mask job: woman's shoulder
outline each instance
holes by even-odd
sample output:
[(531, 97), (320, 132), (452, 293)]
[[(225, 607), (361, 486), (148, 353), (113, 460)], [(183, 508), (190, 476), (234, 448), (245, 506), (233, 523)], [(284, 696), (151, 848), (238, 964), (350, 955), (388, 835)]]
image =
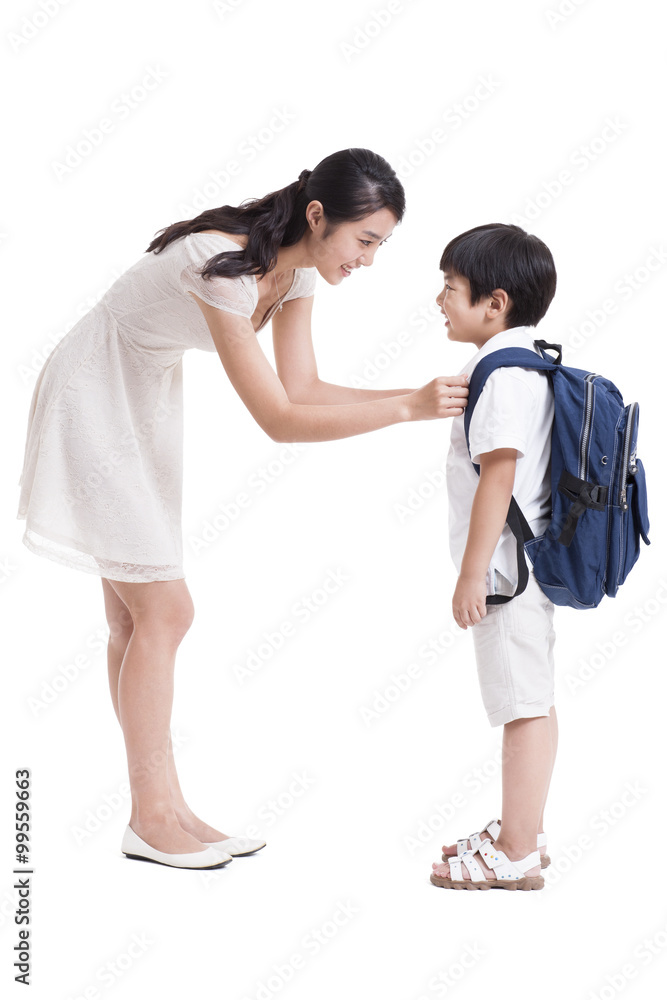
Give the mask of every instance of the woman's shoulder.
[[(211, 232), (207, 230), (188, 234), (180, 239), (185, 254), (189, 262), (196, 262), (202, 266), (204, 262), (220, 254), (244, 249), (244, 236), (237, 237), (216, 230)], [(256, 296), (256, 284), (254, 276), (244, 274), (234, 277), (225, 278), (220, 280), (237, 282), (247, 288), (252, 296)]]
[(196, 240), (201, 237), (206, 238), (221, 239), (229, 243), (233, 244), (235, 249), (244, 249), (246, 244), (243, 235), (228, 234), (218, 230), (206, 230), (188, 234), (184, 239), (192, 239)]
[[(178, 238), (168, 245), (166, 249), (179, 247), (181, 254), (189, 261), (207, 261), (220, 254), (237, 251), (244, 250), (243, 237), (239, 240), (221, 232), (202, 231), (187, 234)], [(246, 278), (243, 274), (240, 278)]]
[(308, 297), (314, 294), (316, 285), (317, 268), (313, 267), (307, 268), (296, 268), (294, 282), (289, 294), (289, 298)]
[(186, 291), (192, 291), (209, 304), (233, 312), (250, 317), (257, 305), (257, 293), (256, 282), (252, 276), (242, 275), (234, 277), (216, 276), (205, 278), (199, 273), (206, 263), (219, 254), (242, 248), (241, 244), (226, 234), (218, 231), (204, 232), (188, 234), (180, 239), (183, 255), (180, 274), (181, 282)]

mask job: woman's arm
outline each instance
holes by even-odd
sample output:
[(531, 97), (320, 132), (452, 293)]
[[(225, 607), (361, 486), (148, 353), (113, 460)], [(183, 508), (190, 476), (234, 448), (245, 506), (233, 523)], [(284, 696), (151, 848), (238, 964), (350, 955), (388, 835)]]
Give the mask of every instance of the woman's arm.
[(504, 527), (513, 490), (516, 471), (517, 450), (503, 447), (479, 456), (480, 476), (472, 507), (467, 542), (452, 603), (453, 615), (458, 625), (464, 629), (478, 623), (486, 614), (486, 576), (490, 561)]
[(331, 440), (361, 434), (403, 421), (433, 419), (462, 413), (467, 393), (463, 378), (459, 379), (460, 385), (452, 388), (442, 379), (435, 379), (415, 392), (372, 401), (337, 405), (312, 405), (292, 402), (261, 348), (254, 329), (249, 319), (210, 306), (193, 293), (189, 292), (197, 302), (206, 320), (221, 361), (234, 388), (255, 420), (273, 440), (283, 442), (305, 442)]
[(328, 404), (354, 403), (410, 394), (415, 388), (381, 389), (365, 389), (343, 386), (322, 381), (319, 377), (312, 339), (311, 319), (314, 296), (291, 300), (284, 303), (282, 312), (276, 312), (272, 318), (273, 342), (277, 373), (291, 401), (321, 405)]

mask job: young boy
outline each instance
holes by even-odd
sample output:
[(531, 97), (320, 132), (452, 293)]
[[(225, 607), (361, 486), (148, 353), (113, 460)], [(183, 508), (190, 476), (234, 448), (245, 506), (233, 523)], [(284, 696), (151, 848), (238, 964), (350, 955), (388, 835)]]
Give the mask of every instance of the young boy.
[[(443, 849), (443, 863), (434, 863), (431, 883), (448, 888), (540, 889), (545, 884), (540, 872), (544, 846), (543, 813), (556, 752), (557, 738), (553, 675), (553, 605), (537, 585), (531, 569), (527, 590), (507, 603), (486, 605), (487, 594), (513, 594), (517, 581), (516, 542), (505, 522), (512, 493), (536, 536), (543, 531), (550, 517), (550, 443), (554, 409), (550, 380), (545, 373), (514, 367), (495, 370), (486, 383), (472, 416), (469, 432), (470, 453), (466, 444), (463, 416), (454, 418), (447, 467), (451, 553), (459, 574), (452, 605), (455, 620), (462, 629), (472, 628), (482, 698), (491, 726), (503, 726), (502, 821), (493, 820), (482, 832)], [(474, 344), (478, 351), (461, 373), (469, 376), (478, 362), (493, 351), (517, 346), (535, 351), (533, 327), (543, 318), (556, 290), (556, 274), (552, 255), (543, 242), (514, 225), (488, 224), (465, 232), (448, 243), (440, 262), (445, 284), (436, 300), (446, 318), (449, 340)], [(472, 462), (480, 466), (479, 478)]]

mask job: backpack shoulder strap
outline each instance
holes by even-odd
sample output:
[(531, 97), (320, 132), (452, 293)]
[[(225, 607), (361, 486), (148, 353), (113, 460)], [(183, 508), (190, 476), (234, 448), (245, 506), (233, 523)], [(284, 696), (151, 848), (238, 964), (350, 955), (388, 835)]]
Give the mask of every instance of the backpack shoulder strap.
[[(464, 416), (464, 424), (466, 443), (470, 452), (469, 431), (473, 410), (490, 375), (499, 367), (519, 367), (547, 371), (553, 371), (561, 361), (560, 345), (547, 344), (543, 341), (537, 341), (538, 346), (543, 350), (548, 347), (558, 350), (559, 358), (555, 360), (523, 348), (509, 348), (496, 351), (484, 357), (476, 366), (470, 378), (468, 402)], [(513, 496), (512, 496), (507, 516), (507, 523), (516, 539), (517, 553), (518, 581), (514, 595), (488, 595), (486, 601), (487, 605), (503, 604), (508, 602), (525, 591), (529, 576), (524, 547), (525, 543), (534, 537), (533, 532)], [(479, 476), (480, 466), (473, 463), (475, 470)]]
[[(476, 366), (470, 378), (468, 402), (464, 416), (464, 425), (466, 440), (469, 450), (469, 429), (474, 408), (490, 375), (499, 367), (518, 367), (548, 371), (553, 371), (558, 362), (523, 348), (508, 348), (493, 352), (482, 359)], [(475, 464), (475, 469), (479, 474), (479, 467)]]

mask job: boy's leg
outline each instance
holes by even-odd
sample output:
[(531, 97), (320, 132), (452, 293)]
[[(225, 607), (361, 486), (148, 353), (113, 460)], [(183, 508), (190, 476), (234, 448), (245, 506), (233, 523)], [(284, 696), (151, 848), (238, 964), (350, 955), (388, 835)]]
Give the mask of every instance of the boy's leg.
[[(507, 724), (504, 728), (503, 751), (503, 765), (507, 761), (507, 757), (514, 752), (516, 744), (508, 733), (507, 726), (515, 726), (520, 722), (544, 721), (548, 723), (550, 743), (550, 764), (540, 813), (538, 822), (537, 833), (540, 834), (544, 832), (544, 811), (557, 750), (558, 738), (558, 727), (555, 706), (551, 706), (549, 717), (536, 720), (532, 719), (523, 719)], [(505, 794), (505, 782), (516, 781), (516, 776), (509, 774), (504, 765), (503, 770), (503, 813), (506, 817), (510, 807), (509, 797)], [(456, 844), (451, 848), (446, 844), (442, 851), (456, 855)], [(511, 832), (511, 823), (507, 825)]]
[[(510, 861), (521, 861), (536, 850), (537, 834), (542, 831), (542, 818), (555, 758), (557, 727), (555, 709), (552, 705), (548, 716), (521, 718), (505, 723), (503, 736), (502, 773), (502, 814), (500, 834), (493, 847), (504, 853)], [(449, 878), (449, 863), (433, 863), (434, 874)], [(480, 856), (476, 855), (477, 862), (488, 879), (495, 879), (495, 873), (485, 865)], [(542, 868), (539, 864), (525, 872), (526, 877), (539, 877)]]
[[(534, 851), (538, 833), (542, 833), (545, 806), (556, 754), (558, 731), (553, 699), (554, 669), (553, 651), (555, 642), (553, 623), (554, 607), (536, 582), (531, 568), (526, 592), (507, 604), (489, 608), (486, 616), (473, 630), (477, 663), (483, 697), (491, 725), (503, 724), (503, 797), (501, 831), (495, 845), (514, 861), (516, 851), (526, 848), (521, 858)], [(502, 593), (504, 579), (497, 573)], [(546, 714), (532, 715), (540, 710)]]
[[(491, 726), (503, 725), (503, 798), (501, 831), (495, 845), (513, 861), (522, 859), (536, 850), (537, 834), (543, 832), (543, 816), (557, 746), (557, 725), (553, 699), (553, 605), (540, 590), (531, 571), (528, 586), (524, 595), (504, 605), (489, 606), (486, 617), (473, 628), (477, 666), (485, 705)], [(433, 866), (437, 874), (448, 877), (447, 862)], [(487, 877), (494, 877), (478, 857)], [(539, 869), (525, 873), (530, 876), (539, 874)], [(541, 708), (545, 715), (531, 715)]]
[(503, 770), (502, 779), (503, 791), (501, 831), (494, 847), (504, 852), (511, 860), (519, 860), (534, 852), (554, 762), (551, 715), (542, 717), (520, 718), (505, 724), (503, 740)]
[(549, 719), (552, 748), (552, 768), (549, 777), (549, 781), (545, 793), (545, 797), (538, 827), (538, 833), (544, 833), (544, 811), (555, 760), (557, 752), (558, 740), (558, 726), (555, 706), (551, 706)]

